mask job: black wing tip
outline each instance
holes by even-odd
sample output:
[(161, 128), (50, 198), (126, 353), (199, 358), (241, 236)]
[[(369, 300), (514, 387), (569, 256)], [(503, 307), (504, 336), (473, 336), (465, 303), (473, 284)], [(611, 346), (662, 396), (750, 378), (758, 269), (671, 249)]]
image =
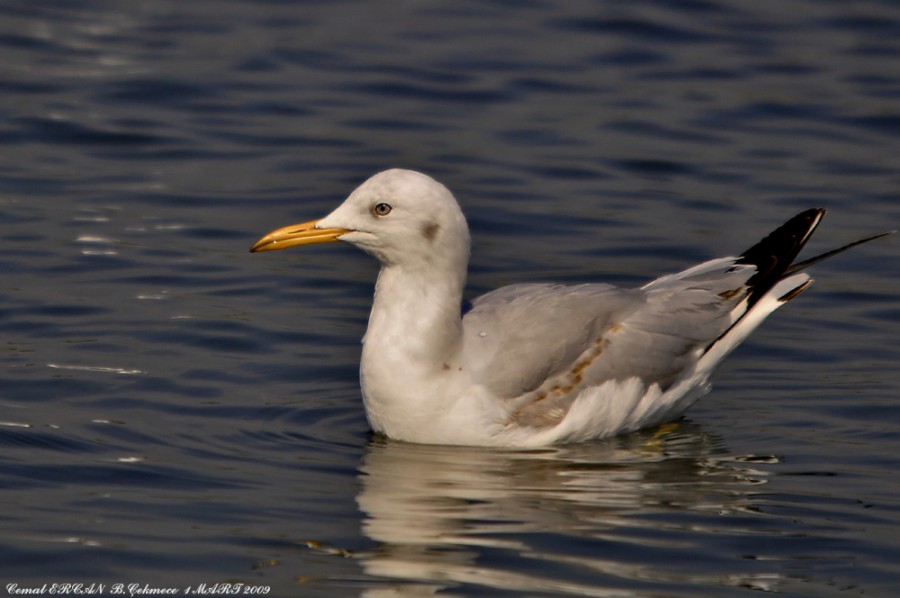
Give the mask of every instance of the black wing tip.
[[(823, 208), (812, 208), (799, 213), (742, 254), (736, 263), (756, 266), (757, 272), (748, 280), (747, 285), (751, 288), (750, 303), (752, 304), (782, 279), (821, 261), (864, 243), (889, 236), (897, 231), (890, 231), (868, 236), (800, 262), (794, 261), (823, 218), (827, 210)], [(790, 297), (796, 296), (799, 292)]]
[(757, 267), (757, 273), (748, 281), (748, 285), (764, 293), (783, 277), (823, 218), (826, 212), (825, 208), (812, 208), (798, 214), (773, 231), (759, 242), (741, 254), (736, 263), (751, 265)]
[(898, 231), (888, 231), (865, 237), (805, 260), (801, 262), (796, 262), (791, 265), (786, 272), (787, 275), (797, 272), (824, 260), (839, 254), (847, 250), (865, 243), (887, 237), (896, 233)]

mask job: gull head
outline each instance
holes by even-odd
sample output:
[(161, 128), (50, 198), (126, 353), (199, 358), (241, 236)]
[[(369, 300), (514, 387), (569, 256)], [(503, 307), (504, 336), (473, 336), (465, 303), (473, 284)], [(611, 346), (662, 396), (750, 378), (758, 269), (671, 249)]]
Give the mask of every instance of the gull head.
[(376, 257), (385, 266), (433, 268), (449, 262), (462, 264), (463, 270), (468, 259), (470, 241), (466, 221), (454, 197), (445, 186), (426, 175), (410, 170), (392, 169), (375, 174), (354, 190), (340, 206), (323, 218), (281, 228), (269, 233), (252, 246), (251, 252), (285, 249), (291, 246), (340, 241), (354, 245)]

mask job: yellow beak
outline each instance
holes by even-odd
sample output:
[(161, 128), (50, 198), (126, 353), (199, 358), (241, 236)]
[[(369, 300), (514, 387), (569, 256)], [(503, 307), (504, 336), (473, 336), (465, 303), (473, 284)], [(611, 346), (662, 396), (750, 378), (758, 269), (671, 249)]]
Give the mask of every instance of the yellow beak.
[(293, 246), (313, 244), (337, 241), (339, 237), (351, 231), (345, 229), (335, 228), (320, 229), (315, 227), (318, 221), (314, 220), (281, 228), (268, 233), (251, 247), (250, 252), (259, 252), (285, 249)]

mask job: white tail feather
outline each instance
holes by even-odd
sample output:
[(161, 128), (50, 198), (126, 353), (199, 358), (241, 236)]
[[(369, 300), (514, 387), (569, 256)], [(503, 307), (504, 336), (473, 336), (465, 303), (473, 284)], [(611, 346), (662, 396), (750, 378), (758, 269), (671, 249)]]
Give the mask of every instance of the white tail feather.
[(781, 280), (756, 302), (747, 313), (743, 314), (729, 330), (710, 347), (699, 361), (696, 368), (697, 373), (711, 374), (720, 362), (748, 337), (769, 315), (788, 301), (800, 294), (812, 281), (808, 275), (800, 273)]

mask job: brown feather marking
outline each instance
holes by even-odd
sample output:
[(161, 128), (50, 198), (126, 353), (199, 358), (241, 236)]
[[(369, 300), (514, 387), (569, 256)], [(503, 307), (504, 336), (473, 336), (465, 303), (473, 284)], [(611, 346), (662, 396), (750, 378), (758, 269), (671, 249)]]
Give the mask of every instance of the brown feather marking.
[(422, 234), (424, 238), (430, 242), (434, 241), (440, 228), (439, 224), (433, 222), (425, 224), (422, 228)]
[(723, 291), (717, 294), (720, 298), (727, 301), (742, 293), (747, 291), (747, 287), (741, 287), (737, 288)]
[[(557, 425), (565, 416), (567, 409), (562, 407), (561, 403), (570, 395), (577, 390), (584, 380), (584, 373), (603, 353), (609, 343), (608, 337), (604, 335), (595, 339), (594, 344), (584, 357), (576, 362), (565, 376), (566, 384), (557, 383), (538, 395), (528, 403), (511, 414), (509, 423), (513, 425), (535, 427), (546, 427)], [(615, 333), (623, 328), (623, 324), (618, 323), (609, 328), (606, 333)]]

